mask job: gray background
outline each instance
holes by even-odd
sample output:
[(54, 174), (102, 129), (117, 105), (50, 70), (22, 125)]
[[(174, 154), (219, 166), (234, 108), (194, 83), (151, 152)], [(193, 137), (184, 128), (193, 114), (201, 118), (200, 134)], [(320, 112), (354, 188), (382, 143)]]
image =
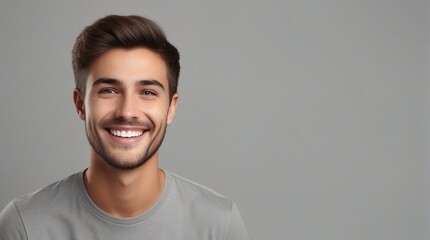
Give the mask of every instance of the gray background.
[(430, 132), (429, 89), (429, 5), (427, 1), (369, 0), (257, 1), (103, 1), (23, 1), (1, 0), (0, 12), (0, 209), (12, 199), (87, 167), (89, 153), (83, 125), (74, 110), (72, 102), (73, 81), (70, 51), (78, 32), (98, 18), (110, 14), (139, 14), (152, 18), (162, 26), (170, 39), (180, 50), (183, 70), (180, 80), (180, 104), (175, 121), (169, 128), (161, 153), (161, 166), (215, 189), (238, 203), (253, 239), (429, 239), (430, 196), (429, 157)]

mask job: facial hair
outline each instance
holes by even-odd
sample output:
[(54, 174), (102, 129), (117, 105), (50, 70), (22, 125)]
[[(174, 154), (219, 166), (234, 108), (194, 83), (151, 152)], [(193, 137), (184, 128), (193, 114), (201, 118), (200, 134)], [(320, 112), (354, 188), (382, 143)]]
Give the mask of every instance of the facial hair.
[[(142, 152), (139, 156), (131, 156), (124, 161), (119, 159), (109, 152), (105, 145), (103, 144), (102, 140), (98, 134), (89, 134), (89, 130), (86, 126), (85, 129), (88, 141), (95, 152), (102, 160), (112, 167), (117, 169), (128, 170), (135, 169), (141, 166), (150, 159), (151, 159), (158, 150), (162, 143), (166, 134), (167, 124), (163, 127), (162, 125), (159, 129), (157, 133), (154, 133), (153, 137), (146, 148)], [(150, 124), (151, 126), (152, 127), (147, 127), (149, 124), (141, 123), (134, 121), (122, 120), (118, 120), (114, 119), (103, 124), (104, 125), (114, 124), (116, 125), (139, 126), (146, 126), (145, 129), (154, 129), (154, 124)], [(137, 158), (137, 160), (131, 161), (129, 160)]]

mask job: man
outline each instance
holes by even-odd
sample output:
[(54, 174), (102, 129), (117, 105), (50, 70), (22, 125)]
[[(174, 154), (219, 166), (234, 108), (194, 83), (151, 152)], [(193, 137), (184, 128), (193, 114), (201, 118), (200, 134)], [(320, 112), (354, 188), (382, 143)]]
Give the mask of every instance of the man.
[(162, 30), (151, 20), (137, 16), (108, 16), (87, 27), (78, 37), (72, 52), (76, 88), (73, 93), (73, 98), (79, 118), (85, 122), (86, 134), (91, 147), (90, 165), (87, 169), (35, 192), (12, 201), (0, 214), (0, 235), (2, 240), (11, 239), (185, 239), (248, 239), (245, 227), (237, 207), (233, 201), (207, 188), (172, 173), (158, 168), (158, 149), (162, 142), (166, 131), (166, 126), (173, 121), (178, 100), (177, 85), (180, 70), (179, 53), (175, 47), (168, 42)]

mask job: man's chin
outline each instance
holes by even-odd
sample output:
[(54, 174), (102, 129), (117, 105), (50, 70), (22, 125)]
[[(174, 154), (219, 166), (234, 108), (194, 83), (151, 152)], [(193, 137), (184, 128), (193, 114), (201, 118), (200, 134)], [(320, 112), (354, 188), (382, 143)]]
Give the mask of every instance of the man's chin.
[(121, 170), (132, 170), (140, 167), (147, 162), (148, 159), (134, 160), (135, 161), (127, 160), (121, 160), (115, 159), (103, 158), (104, 162), (108, 164), (110, 167)]
[[(100, 151), (96, 154), (98, 154), (100, 160), (101, 160), (109, 166), (113, 168), (118, 169), (128, 170), (135, 169), (140, 167), (147, 162), (150, 158), (151, 157), (146, 154), (141, 153), (143, 152), (133, 154), (131, 151), (117, 151), (113, 152), (105, 151)], [(101, 150), (103, 149), (98, 149)]]

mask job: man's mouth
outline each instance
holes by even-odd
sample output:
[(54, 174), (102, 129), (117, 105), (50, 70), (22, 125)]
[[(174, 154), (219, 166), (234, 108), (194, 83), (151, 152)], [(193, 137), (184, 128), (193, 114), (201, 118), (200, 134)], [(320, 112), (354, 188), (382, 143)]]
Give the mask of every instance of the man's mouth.
[(110, 129), (108, 130), (113, 136), (125, 138), (129, 138), (138, 137), (142, 135), (144, 131), (138, 130), (120, 130)]

